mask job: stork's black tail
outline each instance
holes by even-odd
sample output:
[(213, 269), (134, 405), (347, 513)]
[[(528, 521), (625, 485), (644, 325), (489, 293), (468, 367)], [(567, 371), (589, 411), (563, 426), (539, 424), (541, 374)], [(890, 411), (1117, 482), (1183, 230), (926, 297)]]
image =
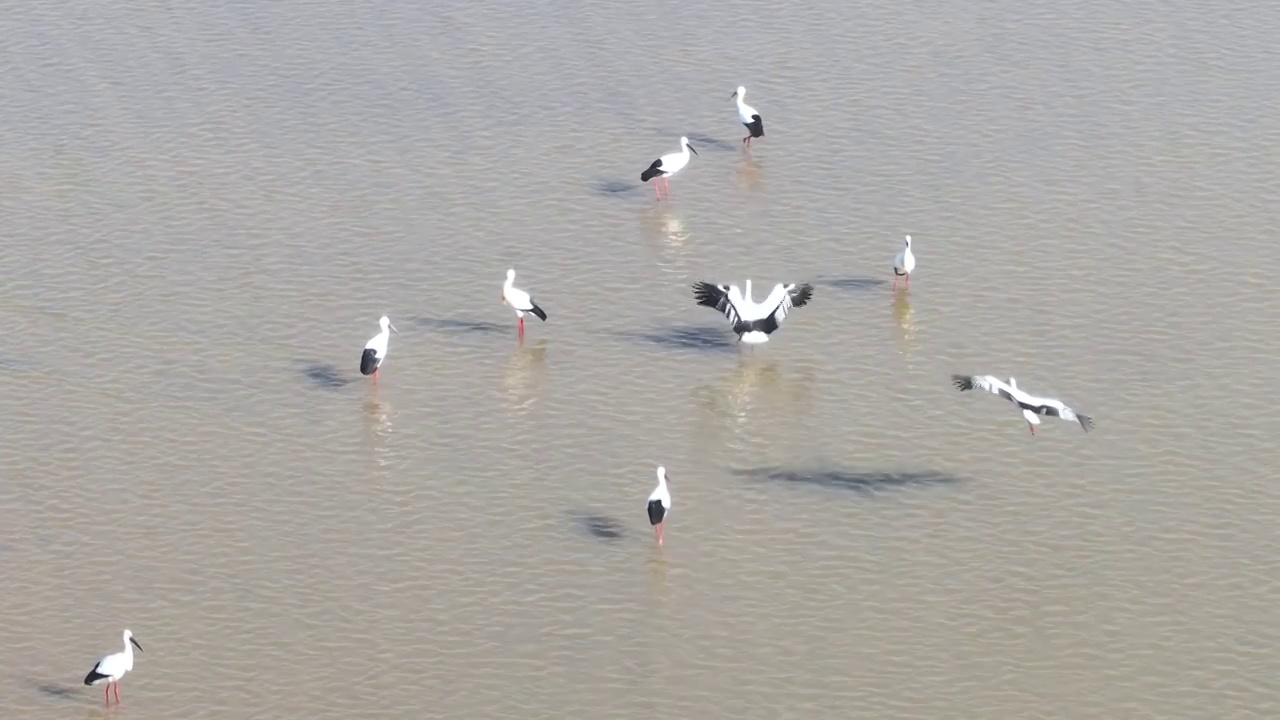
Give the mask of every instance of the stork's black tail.
[(361, 374), (367, 376), (372, 374), (378, 367), (378, 362), (375, 349), (367, 348), (363, 350), (360, 363), (360, 370)]
[(547, 319), (547, 315), (544, 310), (539, 307), (536, 303), (532, 303), (531, 313), (538, 317), (545, 322)]
[(647, 507), (647, 513), (652, 525), (658, 525), (665, 519), (666, 509), (662, 504), (660, 500), (655, 499), (648, 502)]
[(649, 168), (642, 172), (641, 177), (642, 182), (647, 182), (663, 173), (660, 171), (661, 159), (654, 161)]

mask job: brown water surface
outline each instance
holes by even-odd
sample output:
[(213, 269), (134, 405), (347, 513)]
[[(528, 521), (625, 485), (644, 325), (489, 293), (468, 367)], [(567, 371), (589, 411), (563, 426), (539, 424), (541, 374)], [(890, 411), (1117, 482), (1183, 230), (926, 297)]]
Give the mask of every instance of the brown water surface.
[[(0, 273), (0, 433), (0, 716), (28, 720), (103, 716), (101, 694), (78, 683), (128, 626), (146, 647), (109, 716), (159, 719), (329, 718), (710, 719), (1276, 718), (1280, 497), (1274, 443), (1280, 296), (1275, 290), (1280, 6), (1214, 2), (788, 3), (282, 2), (9, 4), (0, 41)], [(814, 281), (818, 292), (765, 347), (735, 348), (722, 317), (691, 302), (692, 281), (740, 282), (752, 276), (759, 299), (777, 281)], [(996, 373), (1097, 417), (1096, 433), (1049, 419), (1037, 439), (999, 398), (956, 393), (950, 373)], [(637, 175), (685, 133), (700, 152), (659, 205)], [(497, 294), (508, 266), (551, 316), (531, 323), (523, 346)], [(658, 463), (671, 469), (674, 504), (664, 549), (656, 549), (642, 509)], [(356, 373), (359, 350), (386, 313), (399, 327), (378, 388)], [(745, 156), (730, 92), (744, 83), (768, 134)], [(891, 294), (890, 261), (910, 232), (919, 262), (909, 293)]]

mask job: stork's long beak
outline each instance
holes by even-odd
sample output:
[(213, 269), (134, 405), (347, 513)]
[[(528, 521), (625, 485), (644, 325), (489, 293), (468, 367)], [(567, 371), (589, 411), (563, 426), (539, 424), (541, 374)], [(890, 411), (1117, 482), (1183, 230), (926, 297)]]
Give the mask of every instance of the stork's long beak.
[(130, 636), (130, 643), (135, 646), (139, 651), (144, 650), (137, 640)]
[(730, 99), (736, 98), (738, 94), (736, 90), (735, 91), (735, 92), (731, 94)]
[(390, 323), (388, 323), (390, 329), (396, 333), (397, 334), (399, 334), (398, 328), (397, 330), (394, 325)]
[(692, 152), (696, 155), (698, 155), (698, 153), (695, 148), (691, 145), (686, 145), (689, 149)]

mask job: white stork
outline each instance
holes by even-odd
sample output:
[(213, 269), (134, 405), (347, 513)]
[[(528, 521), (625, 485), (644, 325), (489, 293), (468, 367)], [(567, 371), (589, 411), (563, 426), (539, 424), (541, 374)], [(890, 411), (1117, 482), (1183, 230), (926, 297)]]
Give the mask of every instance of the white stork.
[(360, 374), (367, 376), (372, 375), (376, 384), (380, 367), (387, 356), (390, 332), (394, 331), (398, 333), (387, 316), (381, 316), (380, 321), (380, 332), (368, 341), (362, 353), (360, 364)]
[(119, 681), (128, 672), (132, 670), (134, 662), (133, 649), (136, 645), (138, 650), (142, 652), (142, 648), (129, 629), (125, 629), (122, 634), (124, 647), (122, 651), (104, 656), (98, 660), (86, 676), (83, 683), (87, 686), (93, 686), (105, 682), (104, 697), (109, 706), (111, 690), (114, 686), (116, 703), (120, 703), (119, 688)]
[(777, 284), (763, 303), (757, 304), (751, 299), (752, 281), (747, 279), (745, 294), (735, 285), (716, 285), (701, 281), (693, 284), (693, 293), (698, 305), (710, 307), (724, 314), (741, 342), (753, 344), (768, 342), (770, 334), (777, 330), (783, 320), (792, 309), (805, 306), (813, 296), (814, 288), (809, 284)]
[[(685, 167), (690, 160), (690, 152), (696, 155), (697, 151), (690, 145), (687, 137), (682, 136), (680, 139), (681, 151), (664, 155), (655, 160), (651, 164), (641, 175), (642, 182), (648, 182), (652, 179), (657, 178), (661, 179), (668, 198), (670, 197), (669, 188), (669, 178)], [(660, 200), (661, 196), (658, 192), (658, 184), (655, 182), (655, 194)]]
[(730, 99), (736, 99), (739, 120), (747, 129), (748, 135), (743, 138), (742, 143), (749, 147), (753, 139), (763, 137), (764, 133), (763, 119), (757, 110), (744, 102), (746, 91), (745, 86), (739, 86)]
[(896, 291), (899, 277), (905, 277), (905, 285), (909, 290), (909, 277), (915, 266), (915, 259), (911, 247), (912, 240), (910, 235), (905, 235), (905, 245), (902, 251), (895, 256), (893, 267), (895, 276), (893, 290)]
[(661, 546), (663, 542), (663, 531), (664, 523), (671, 509), (671, 497), (667, 484), (667, 476), (665, 467), (659, 466), (657, 470), (658, 485), (649, 496), (647, 502), (647, 512), (650, 522), (653, 527), (658, 544)]
[(502, 290), (502, 298), (504, 303), (512, 307), (515, 311), (519, 320), (518, 329), (519, 336), (524, 337), (524, 313), (531, 313), (545, 322), (548, 316), (532, 299), (529, 293), (514, 287), (515, 269), (509, 269)]
[(1040, 424), (1039, 416), (1053, 416), (1064, 420), (1077, 422), (1086, 433), (1092, 429), (1094, 422), (1090, 416), (1077, 413), (1058, 399), (1037, 397), (1019, 389), (1014, 378), (1010, 378), (1007, 384), (994, 376), (986, 375), (965, 376), (967, 375), (952, 375), (953, 384), (961, 391), (977, 389), (987, 391), (1005, 398), (1019, 408), (1028, 424), (1031, 434), (1035, 436), (1035, 426)]

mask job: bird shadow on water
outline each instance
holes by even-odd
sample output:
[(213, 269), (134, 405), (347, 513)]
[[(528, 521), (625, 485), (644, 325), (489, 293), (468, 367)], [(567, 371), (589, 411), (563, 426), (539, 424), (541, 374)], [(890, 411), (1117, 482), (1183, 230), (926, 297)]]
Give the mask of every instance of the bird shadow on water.
[(674, 349), (721, 352), (734, 350), (738, 343), (722, 326), (705, 326), (677, 325), (653, 330), (619, 334), (620, 336), (633, 342)]
[(732, 474), (754, 480), (768, 481), (792, 485), (807, 485), (836, 490), (847, 491), (869, 496), (900, 489), (954, 486), (965, 481), (961, 477), (940, 471), (932, 470), (904, 471), (880, 471), (850, 470), (834, 468), (800, 468), (759, 467), (731, 470)]
[(505, 334), (511, 330), (510, 326), (504, 326), (490, 321), (479, 321), (451, 318), (414, 317), (409, 320), (414, 326), (421, 329), (460, 334)]
[(336, 390), (346, 386), (353, 382), (353, 378), (345, 374), (333, 364), (327, 363), (315, 363), (302, 361), (300, 371), (306, 381), (313, 386), (322, 389)]
[(571, 514), (571, 518), (579, 530), (590, 537), (608, 542), (615, 542), (623, 539), (626, 535), (625, 527), (618, 519), (609, 516), (585, 511), (578, 511)]
[(31, 364), (22, 362), (16, 358), (3, 356), (0, 356), (0, 370), (15, 372), (31, 371)]
[(610, 198), (624, 198), (636, 193), (642, 189), (642, 183), (613, 179), (599, 179), (589, 183), (588, 188), (593, 192), (599, 195)]
[(742, 146), (741, 142), (730, 142), (704, 134), (703, 133), (686, 133), (684, 136), (688, 138), (690, 143), (696, 150), (701, 151), (705, 149), (721, 152), (731, 152), (739, 150)]
[(815, 280), (814, 284), (820, 286), (844, 291), (855, 292), (869, 291), (889, 284), (887, 280), (868, 276), (851, 276), (840, 278), (830, 278)]
[(75, 688), (55, 683), (34, 681), (28, 681), (31, 686), (39, 693), (47, 697), (59, 700), (72, 701), (78, 700), (81, 696)]

